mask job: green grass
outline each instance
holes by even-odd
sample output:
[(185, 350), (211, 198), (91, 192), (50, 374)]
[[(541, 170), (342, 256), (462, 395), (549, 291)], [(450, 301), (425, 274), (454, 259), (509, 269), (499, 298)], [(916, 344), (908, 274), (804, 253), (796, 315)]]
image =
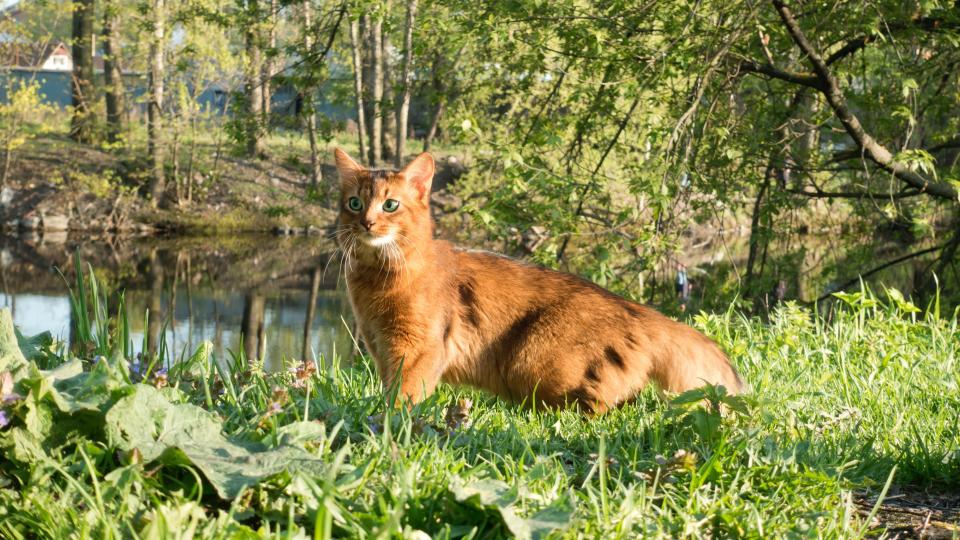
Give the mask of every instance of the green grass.
[[(213, 358), (204, 346), (188, 358), (163, 357), (149, 368), (128, 363), (127, 313), (108, 316), (102, 304), (105, 295), (89, 281), (75, 283), (73, 301), (86, 330), (82, 365), (65, 362), (69, 355), (45, 336), (20, 342), (26, 361), (6, 349), (10, 331), (0, 332), (0, 372), (11, 371), (17, 395), (3, 407), (11, 422), (0, 433), (0, 537), (210, 537), (498, 538), (512, 535), (555, 538), (716, 537), (860, 537), (884, 532), (854, 500), (864, 492), (876, 498), (889, 484), (955, 492), (960, 486), (958, 359), (960, 343), (957, 314), (920, 313), (896, 294), (881, 301), (868, 291), (844, 297), (828, 321), (794, 305), (782, 306), (767, 323), (735, 315), (697, 315), (693, 323), (723, 344), (753, 389), (740, 401), (714, 388), (669, 404), (648, 390), (634, 403), (596, 418), (584, 418), (576, 410), (538, 411), (519, 408), (476, 392), (444, 386), (414, 411), (391, 411), (368, 359), (321, 358), (319, 371), (268, 373), (241, 357)], [(699, 397), (728, 403), (723, 417)], [(468, 411), (460, 405), (465, 398), (474, 402)]]

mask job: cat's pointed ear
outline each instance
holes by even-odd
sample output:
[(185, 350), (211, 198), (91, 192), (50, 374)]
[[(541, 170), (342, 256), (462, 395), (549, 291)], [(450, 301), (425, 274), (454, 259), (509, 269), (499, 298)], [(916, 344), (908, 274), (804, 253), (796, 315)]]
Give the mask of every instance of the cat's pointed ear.
[(342, 184), (355, 182), (358, 174), (364, 170), (362, 166), (356, 162), (345, 152), (339, 148), (334, 149), (336, 165)]
[(435, 170), (435, 163), (433, 158), (429, 153), (425, 152), (418, 156), (400, 172), (417, 190), (422, 201), (426, 202), (429, 195)]

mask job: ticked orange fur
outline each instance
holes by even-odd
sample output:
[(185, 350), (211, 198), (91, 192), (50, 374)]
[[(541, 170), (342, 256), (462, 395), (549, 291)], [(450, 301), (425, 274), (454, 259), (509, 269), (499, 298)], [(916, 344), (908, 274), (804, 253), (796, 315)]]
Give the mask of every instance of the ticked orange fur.
[(698, 331), (577, 277), (490, 253), (459, 248), (448, 242), (434, 239), (428, 199), (435, 165), (431, 155), (423, 153), (400, 172), (364, 169), (338, 148), (335, 155), (342, 186), (337, 238), (345, 253), (345, 273), (349, 296), (362, 339), (375, 360), (384, 384), (391, 385), (399, 372), (401, 396), (414, 403), (431, 394), (440, 381), (479, 387), (509, 400), (553, 406), (576, 403), (587, 412), (599, 412), (629, 400), (651, 380), (667, 391), (680, 392), (710, 383), (724, 385), (732, 394), (741, 390), (741, 379), (718, 346)]

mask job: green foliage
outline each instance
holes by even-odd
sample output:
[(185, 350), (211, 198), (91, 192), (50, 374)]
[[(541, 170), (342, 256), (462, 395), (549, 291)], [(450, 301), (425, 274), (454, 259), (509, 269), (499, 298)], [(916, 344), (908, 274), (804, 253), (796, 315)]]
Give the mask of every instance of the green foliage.
[(6, 101), (0, 103), (0, 186), (6, 182), (14, 153), (29, 141), (45, 131), (47, 127), (44, 121), (55, 109), (46, 103), (40, 91), (40, 83), (36, 81), (19, 81), (11, 76), (4, 77)]
[(277, 218), (289, 216), (292, 212), (292, 209), (289, 207), (281, 205), (273, 205), (275, 206), (270, 206), (264, 209), (264, 213), (269, 217), (273, 218)]
[[(695, 222), (718, 230), (734, 220), (741, 226), (756, 218), (749, 234), (756, 250), (736, 291), (753, 299), (762, 296), (803, 253), (781, 247), (799, 224), (829, 230), (855, 226), (868, 230), (904, 219), (915, 222), (913, 243), (930, 241), (956, 221), (957, 201), (902, 195), (906, 185), (864, 157), (823, 95), (815, 89), (744, 67), (760, 64), (785, 72), (812, 76), (812, 68), (771, 3), (656, 2), (639, 9), (631, 2), (612, 2), (593, 7), (571, 0), (551, 3), (545, 12), (537, 2), (501, 2), (461, 8), (442, 24), (458, 24), (470, 56), (460, 76), (472, 84), (468, 93), (459, 97), (446, 125), (449, 135), (474, 148), (474, 170), (456, 187), (469, 201), (478, 226), (499, 243), (520, 251), (524, 232), (541, 227), (547, 236), (533, 255), (537, 261), (563, 265), (632, 296), (652, 297), (632, 284), (639, 273), (651, 274), (678, 251), (679, 237)], [(812, 2), (797, 15), (802, 30), (830, 61), (830, 70), (867, 133), (889, 149), (893, 161), (935, 183), (956, 177), (957, 80), (943, 75), (960, 56), (957, 10), (950, 3), (930, 2), (908, 9), (897, 2), (865, 4), (854, 2)], [(940, 281), (954, 291), (960, 276), (952, 272)], [(832, 205), (810, 204), (822, 195)], [(830, 217), (846, 216), (841, 225)]]

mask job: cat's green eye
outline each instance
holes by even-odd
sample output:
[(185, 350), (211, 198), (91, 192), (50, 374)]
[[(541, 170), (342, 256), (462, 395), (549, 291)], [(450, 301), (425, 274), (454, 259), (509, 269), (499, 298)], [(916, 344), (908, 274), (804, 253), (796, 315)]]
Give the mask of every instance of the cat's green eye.
[(349, 197), (347, 204), (348, 208), (353, 211), (359, 211), (363, 208), (363, 204), (362, 200), (358, 197)]
[(392, 199), (387, 199), (384, 203), (382, 207), (385, 212), (393, 212), (398, 209), (400, 204), (399, 201)]

